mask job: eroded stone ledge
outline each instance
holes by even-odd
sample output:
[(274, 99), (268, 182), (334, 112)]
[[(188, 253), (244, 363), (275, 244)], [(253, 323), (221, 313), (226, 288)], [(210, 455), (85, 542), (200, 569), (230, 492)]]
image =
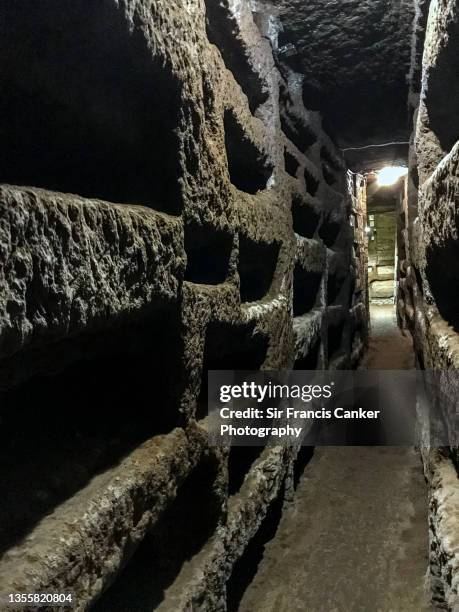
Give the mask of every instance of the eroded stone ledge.
[(429, 517), (431, 560), (431, 579), (434, 596), (434, 600), (441, 605), (446, 602), (449, 610), (456, 610), (459, 605), (459, 483), (456, 470), (451, 460), (440, 451), (430, 451), (423, 448), (423, 454), (425, 473), (430, 486), (429, 495)]
[(82, 331), (96, 330), (111, 325), (117, 319), (176, 300), (185, 265), (182, 224), (179, 220), (145, 208), (119, 205), (36, 189), (1, 186), (0, 191), (0, 232), (1, 258), (5, 263), (0, 276), (0, 356), (4, 358), (27, 346), (57, 340)]
[(168, 435), (154, 438), (137, 448), (117, 466), (95, 477), (90, 484), (43, 519), (22, 542), (8, 551), (0, 561), (1, 575), (0, 592), (49, 591), (74, 591), (78, 603), (76, 610), (82, 610), (111, 583), (122, 566), (129, 558), (148, 530), (159, 518), (176, 494), (177, 489), (200, 459), (203, 448), (203, 436), (195, 434), (188, 438), (184, 431), (177, 429)]

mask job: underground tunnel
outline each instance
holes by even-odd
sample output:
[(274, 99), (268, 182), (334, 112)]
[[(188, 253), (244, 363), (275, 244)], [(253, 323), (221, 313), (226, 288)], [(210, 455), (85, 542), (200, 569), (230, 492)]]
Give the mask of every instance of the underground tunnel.
[[(55, 0), (0, 0), (0, 70), (3, 78), (0, 121), (0, 610), (167, 612), (413, 612), (459, 609), (459, 251), (459, 0)], [(237, 389), (250, 375), (271, 385), (280, 380), (386, 380), (429, 381), (397, 423), (414, 421), (417, 438), (406, 443), (371, 443), (319, 434), (316, 422), (302, 440), (216, 443), (213, 434), (214, 382), (228, 376)]]

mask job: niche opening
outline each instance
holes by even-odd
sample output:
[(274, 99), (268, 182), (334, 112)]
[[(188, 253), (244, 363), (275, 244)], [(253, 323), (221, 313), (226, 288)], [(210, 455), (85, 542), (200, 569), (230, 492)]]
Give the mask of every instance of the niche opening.
[(260, 333), (256, 333), (253, 324), (246, 326), (235, 326), (224, 323), (210, 323), (206, 331), (200, 391), (196, 413), (196, 420), (200, 420), (207, 416), (208, 390), (208, 370), (224, 370), (259, 371), (266, 359), (269, 342), (268, 337)]
[(237, 35), (238, 25), (228, 9), (224, 4), (214, 0), (205, 0), (206, 8), (206, 30), (209, 41), (219, 49), (226, 67), (230, 70), (248, 99), (250, 109), (252, 113), (269, 98), (269, 93), (259, 73), (255, 70), (247, 48), (244, 43), (242, 37)]
[(297, 172), (300, 164), (296, 158), (288, 152), (288, 151), (285, 147), (284, 152), (284, 159), (286, 172), (292, 176), (293, 178), (297, 178)]
[(209, 227), (205, 227), (192, 224), (185, 227), (185, 248), (187, 256), (187, 266), (184, 280), (199, 284), (216, 285), (225, 282), (228, 276), (233, 240), (231, 235), (222, 231)]
[(154, 524), (116, 581), (97, 602), (93, 609), (100, 612), (111, 611), (124, 612), (132, 608), (134, 601), (136, 610), (155, 610), (164, 598), (165, 591), (174, 581), (185, 562), (190, 560), (200, 550), (215, 531), (220, 517), (222, 503), (214, 485), (218, 472), (216, 460), (208, 459), (194, 470), (179, 489), (176, 497), (166, 509), (158, 522)]
[(0, 182), (24, 186), (33, 186), (121, 203), (141, 204), (173, 214), (181, 213), (182, 201), (179, 179), (181, 174), (179, 130), (182, 86), (164, 57), (154, 56), (143, 30), (129, 21), (124, 11), (113, 2), (84, 2), (80, 0), (62, 0), (58, 3), (44, 0), (40, 2), (0, 2), (4, 26), (0, 43), (0, 67), (4, 86), (0, 109), (2, 141), (0, 160)]
[(319, 230), (319, 235), (327, 247), (331, 248), (336, 242), (338, 238), (341, 228), (341, 222), (340, 222), (334, 218), (330, 212), (323, 222)]
[(275, 242), (270, 244), (266, 243), (256, 242), (241, 234), (239, 237), (239, 258), (238, 269), (240, 280), (240, 293), (242, 302), (251, 302), (258, 301), (267, 296), (271, 289), (277, 264), (279, 252), (279, 244)]
[[(178, 380), (180, 372), (176, 357), (180, 352), (177, 314), (164, 310), (152, 319), (143, 319), (117, 330), (86, 336), (78, 336), (57, 346), (49, 346), (48, 350), (75, 354), (75, 361), (56, 375), (36, 375), (20, 385), (1, 394), (0, 465), (0, 493), (3, 499), (0, 509), (0, 552), (9, 548), (29, 533), (41, 519), (88, 484), (92, 477), (116, 464), (134, 448), (154, 435), (167, 433), (180, 424), (178, 405), (171, 374)], [(152, 391), (154, 395), (154, 415), (152, 411)]]
[(295, 233), (303, 237), (309, 238), (313, 238), (319, 225), (320, 216), (312, 206), (299, 196), (295, 195), (293, 199), (292, 206), (293, 230), (294, 228)]
[(282, 130), (287, 137), (298, 149), (301, 153), (305, 153), (309, 147), (313, 145), (316, 142), (317, 138), (311, 128), (301, 119), (288, 112), (289, 111), (285, 109), (281, 111), (281, 124)]
[[(426, 262), (425, 275), (437, 307), (442, 317), (446, 321), (453, 327), (456, 332), (459, 332), (459, 276), (456, 266), (450, 263), (459, 261), (459, 242), (449, 239), (442, 248), (430, 246), (426, 252)], [(423, 286), (419, 271), (415, 268), (418, 283), (421, 290)]]
[(315, 196), (318, 190), (320, 184), (319, 180), (315, 178), (308, 168), (305, 168), (304, 173), (304, 177), (307, 191), (311, 196)]
[(273, 172), (273, 164), (268, 160), (268, 156), (260, 151), (252, 141), (237, 120), (232, 111), (226, 109), (224, 117), (225, 139), (226, 150), (230, 179), (234, 186), (241, 191), (251, 194), (255, 194), (259, 191), (266, 189), (267, 183)]
[[(459, 24), (456, 18), (448, 23), (448, 44), (442, 44), (437, 56), (435, 65), (431, 67), (425, 97), (425, 103), (428, 114), (430, 127), (439, 141), (441, 148), (445, 154), (451, 150), (459, 138), (459, 81), (457, 77), (457, 59), (459, 55)], [(448, 94), (445, 96), (445, 86), (448, 82)]]
[(282, 484), (279, 494), (269, 507), (267, 513), (254, 537), (250, 541), (242, 556), (235, 563), (231, 575), (227, 584), (227, 606), (228, 612), (237, 612), (245, 592), (250, 584), (253, 580), (256, 574), (258, 566), (263, 557), (265, 547), (275, 536), (282, 516), (284, 493), (284, 487)]
[(320, 295), (320, 290), (322, 279), (322, 272), (311, 272), (304, 269), (297, 263), (294, 270), (293, 288), (294, 292), (293, 297), (293, 309), (294, 317), (302, 316), (310, 311), (317, 305)]
[[(346, 276), (344, 275), (342, 269), (334, 273), (329, 274), (328, 278), (327, 287), (327, 305), (331, 305), (335, 304), (340, 296), (346, 280)], [(351, 289), (350, 294), (350, 298), (352, 299), (353, 292)]]
[(340, 353), (342, 346), (343, 342), (344, 326), (344, 322), (336, 324), (331, 324), (328, 329), (328, 354), (329, 362)]
[(299, 357), (295, 361), (293, 369), (296, 370), (303, 370), (307, 371), (314, 370), (318, 369), (320, 362), (320, 357), (321, 341), (320, 336), (311, 346), (306, 354)]

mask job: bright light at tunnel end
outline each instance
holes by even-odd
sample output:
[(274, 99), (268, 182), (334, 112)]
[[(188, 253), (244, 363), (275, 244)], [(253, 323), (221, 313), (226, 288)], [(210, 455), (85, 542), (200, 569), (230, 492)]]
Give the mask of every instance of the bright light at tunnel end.
[(382, 187), (394, 185), (400, 178), (406, 176), (408, 173), (408, 168), (403, 166), (388, 166), (378, 171), (377, 175), (377, 179), (378, 185)]

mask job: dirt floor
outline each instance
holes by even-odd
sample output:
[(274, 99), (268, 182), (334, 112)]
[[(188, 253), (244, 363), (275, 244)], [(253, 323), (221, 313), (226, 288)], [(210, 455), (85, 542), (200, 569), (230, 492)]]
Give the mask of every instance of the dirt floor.
[[(419, 456), (413, 448), (385, 447), (323, 447), (316, 449), (300, 480), (294, 501), (285, 511), (279, 524), (275, 538), (266, 545), (256, 576), (244, 594), (239, 606), (239, 612), (419, 612), (432, 609), (427, 603), (425, 581), (428, 559), (428, 535), (426, 490)], [(372, 332), (371, 345), (363, 366), (372, 369), (407, 369), (415, 366), (410, 340), (397, 329), (393, 306), (372, 307)]]
[(412, 347), (412, 341), (409, 334), (403, 335), (397, 325), (394, 306), (390, 305), (371, 305), (371, 336), (369, 349), (362, 365), (362, 367), (370, 369), (387, 369), (391, 370), (400, 369), (411, 369), (415, 367), (415, 359)]

